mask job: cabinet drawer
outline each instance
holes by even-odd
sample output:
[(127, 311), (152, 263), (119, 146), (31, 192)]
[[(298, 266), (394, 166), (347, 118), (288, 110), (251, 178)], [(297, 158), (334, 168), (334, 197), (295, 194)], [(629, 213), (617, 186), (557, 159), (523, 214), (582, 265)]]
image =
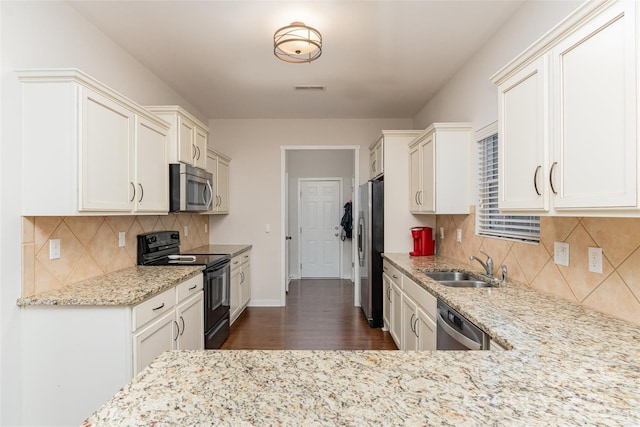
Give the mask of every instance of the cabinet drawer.
[(240, 267), (242, 263), (242, 255), (237, 255), (231, 259), (230, 266), (231, 271), (232, 271)]
[(186, 298), (190, 296), (195, 294), (203, 289), (203, 276), (204, 275), (200, 274), (179, 284), (176, 288), (176, 304), (182, 301)]
[(435, 320), (437, 311), (437, 299), (429, 292), (420, 286), (412, 280), (405, 276), (403, 280), (403, 291), (412, 298), (417, 304), (421, 306), (430, 317)]
[(145, 324), (166, 312), (173, 309), (175, 305), (175, 287), (168, 290), (145, 301), (133, 308), (133, 331), (135, 331)]
[(241, 259), (241, 264), (245, 264), (249, 262), (250, 262), (251, 253), (252, 252), (248, 251), (239, 255), (239, 256)]
[(383, 272), (388, 275), (388, 276), (396, 285), (397, 286), (402, 289), (402, 279), (403, 275), (393, 266), (388, 262), (387, 261), (383, 261)]

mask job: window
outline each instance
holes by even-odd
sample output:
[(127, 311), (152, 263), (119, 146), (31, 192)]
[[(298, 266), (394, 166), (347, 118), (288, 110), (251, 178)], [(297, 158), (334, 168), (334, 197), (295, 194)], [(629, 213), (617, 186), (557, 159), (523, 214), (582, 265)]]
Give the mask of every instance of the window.
[(477, 136), (481, 138), (478, 142), (478, 156), (479, 160), (478, 169), (478, 195), (479, 199), (476, 211), (476, 233), (482, 236), (500, 238), (524, 242), (538, 243), (540, 239), (540, 216), (508, 215), (500, 214), (498, 207), (498, 136), (495, 126), (490, 126), (488, 137), (487, 132), (479, 131)]

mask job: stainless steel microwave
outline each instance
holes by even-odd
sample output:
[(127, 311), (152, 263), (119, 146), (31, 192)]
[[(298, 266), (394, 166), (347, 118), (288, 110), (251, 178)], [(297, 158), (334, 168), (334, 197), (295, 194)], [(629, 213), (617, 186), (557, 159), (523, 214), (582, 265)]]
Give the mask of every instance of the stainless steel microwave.
[(203, 169), (193, 167), (186, 164), (178, 163), (169, 165), (169, 178), (170, 212), (206, 212), (211, 210), (213, 197), (213, 191), (212, 184), (213, 177), (211, 173)]

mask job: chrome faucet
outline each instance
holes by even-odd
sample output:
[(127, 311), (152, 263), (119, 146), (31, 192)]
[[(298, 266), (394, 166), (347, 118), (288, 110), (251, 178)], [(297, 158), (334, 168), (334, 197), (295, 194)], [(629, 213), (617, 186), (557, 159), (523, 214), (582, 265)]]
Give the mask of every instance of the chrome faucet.
[(487, 256), (486, 264), (485, 262), (475, 256), (470, 256), (471, 261), (475, 260), (479, 262), (483, 267), (485, 269), (487, 277), (493, 277), (493, 261), (491, 257), (486, 253), (482, 251), (479, 252)]

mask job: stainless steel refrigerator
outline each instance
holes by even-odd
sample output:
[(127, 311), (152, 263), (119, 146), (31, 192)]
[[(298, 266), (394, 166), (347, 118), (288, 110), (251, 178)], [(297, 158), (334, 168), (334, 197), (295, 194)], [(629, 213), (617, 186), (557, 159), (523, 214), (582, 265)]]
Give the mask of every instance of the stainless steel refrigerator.
[(384, 182), (370, 181), (361, 185), (359, 191), (358, 240), (360, 286), (360, 300), (362, 309), (370, 327), (381, 327), (383, 323), (383, 315), (382, 254), (384, 250)]

